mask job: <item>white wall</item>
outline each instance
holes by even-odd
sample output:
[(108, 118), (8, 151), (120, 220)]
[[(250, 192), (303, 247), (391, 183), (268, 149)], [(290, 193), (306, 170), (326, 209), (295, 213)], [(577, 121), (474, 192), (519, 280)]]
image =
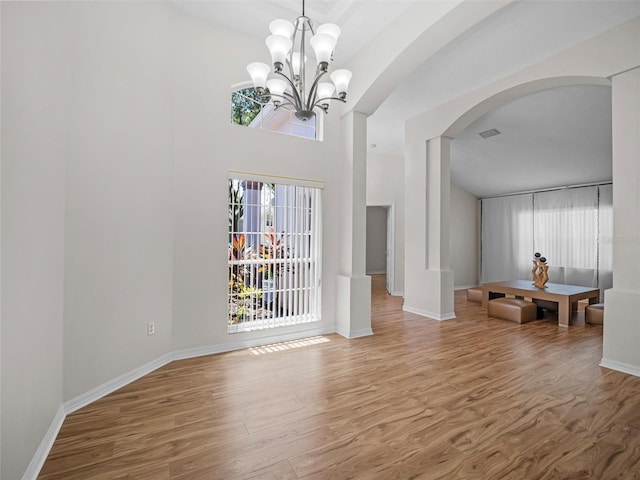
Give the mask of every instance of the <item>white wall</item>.
[[(338, 272), (338, 241), (337, 220), (341, 215), (339, 182), (341, 159), (338, 147), (340, 143), (340, 109), (332, 105), (330, 114), (325, 117), (323, 142), (234, 125), (229, 122), (230, 85), (249, 78), (244, 67), (262, 53), (266, 62), (269, 55), (263, 42), (222, 31), (213, 31), (209, 26), (186, 17), (177, 18), (174, 42), (175, 55), (174, 151), (174, 235), (173, 350), (181, 350), (207, 345), (241, 344), (275, 333), (258, 331), (226, 335), (226, 317), (228, 217), (227, 171), (232, 170), (320, 180), (326, 182), (323, 194), (323, 321), (296, 327), (283, 327), (276, 332), (282, 334), (311, 329), (330, 329), (335, 327), (336, 276)], [(231, 56), (221, 45), (234, 49)]]
[(450, 228), (451, 256), (451, 268), (454, 272), (454, 287), (459, 288), (479, 285), (479, 199), (463, 189), (452, 183), (451, 185)]
[(387, 217), (388, 209), (384, 207), (367, 206), (367, 220), (366, 259), (366, 274), (375, 274), (386, 273), (387, 262), (386, 261), (387, 239)]
[[(463, 287), (477, 285), (479, 281), (479, 199), (454, 184), (451, 184), (451, 217), (450, 221), (451, 237), (451, 268), (454, 272), (455, 287)], [(404, 162), (402, 157), (374, 154), (369, 152), (367, 160), (367, 205), (392, 204), (396, 205), (395, 283), (395, 294), (402, 295), (404, 288), (404, 240), (405, 236), (404, 191)]]
[[(267, 62), (269, 53), (262, 42), (212, 28), (159, 2), (2, 2), (2, 446), (2, 478), (20, 478), (63, 402), (72, 400), (171, 351), (204, 348), (224, 350), (280, 335), (335, 330), (336, 286), (339, 258), (337, 220), (341, 214), (340, 191), (341, 156), (340, 105), (334, 106), (325, 123), (324, 143), (229, 124), (230, 86), (248, 78), (245, 67), (260, 51)], [(321, 322), (271, 331), (226, 335), (227, 246), (227, 170), (235, 170), (314, 179), (326, 182), (323, 194), (323, 316)], [(145, 335), (148, 321), (156, 322), (156, 335)]]
[[(0, 477), (8, 480), (21, 478), (63, 400), (63, 281), (65, 206), (65, 164), (68, 153), (71, 44), (72, 13), (65, 5), (16, 4), (2, 1), (1, 47), (2, 73), (2, 273), (1, 376), (2, 386), (1, 419), (2, 468)], [(52, 15), (53, 9), (65, 15)]]
[[(614, 242), (614, 288), (605, 292), (605, 321), (602, 365), (611, 368), (640, 376), (640, 359), (637, 348), (639, 336), (637, 313), (640, 304), (636, 274), (640, 260), (640, 243), (638, 239), (638, 211), (629, 205), (636, 207), (640, 181), (638, 174), (638, 99), (640, 90), (637, 70), (640, 66), (640, 49), (627, 48), (640, 42), (640, 17), (601, 35), (468, 93), (410, 120), (405, 123), (407, 157), (405, 164), (408, 180), (415, 172), (422, 173), (418, 168), (426, 157), (424, 144), (438, 138), (454, 137), (473, 121), (488, 111), (515, 98), (550, 87), (577, 84), (607, 84), (613, 78), (612, 112), (613, 126)], [(405, 290), (412, 292), (421, 281), (406, 282)], [(621, 280), (618, 271), (620, 267), (624, 273)], [(448, 160), (447, 156), (441, 155), (440, 160)], [(439, 201), (445, 202), (444, 194)], [(407, 234), (407, 241), (413, 237)]]
[(395, 246), (394, 259), (395, 278), (394, 295), (403, 295), (404, 289), (405, 225), (404, 200), (404, 161), (402, 157), (369, 153), (367, 157), (367, 205), (395, 205)]
[[(151, 3), (83, 2), (77, 8), (79, 16), (75, 25), (73, 78), (71, 84), (70, 153), (67, 166), (66, 250), (65, 259), (65, 341), (64, 388), (66, 401), (169, 351), (171, 345), (172, 277), (172, 115), (173, 69), (171, 60), (172, 42), (171, 10)], [(156, 335), (147, 337), (146, 328), (148, 321), (155, 321)]]
[[(638, 207), (640, 203), (640, 110), (640, 67), (612, 77), (613, 186), (613, 221), (614, 225), (613, 248), (613, 288), (605, 292), (604, 332), (602, 365), (614, 369), (640, 376), (640, 320), (638, 313), (640, 305), (640, 213)], [(640, 39), (640, 27), (636, 37), (636, 44)]]

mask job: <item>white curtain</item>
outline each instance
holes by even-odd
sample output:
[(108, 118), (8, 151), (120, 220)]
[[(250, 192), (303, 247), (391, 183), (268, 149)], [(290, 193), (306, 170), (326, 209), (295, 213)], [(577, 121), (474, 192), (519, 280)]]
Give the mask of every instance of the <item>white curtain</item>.
[(482, 268), (481, 279), (482, 283), (508, 280), (513, 279), (525, 279), (530, 277), (531, 261), (533, 254), (533, 198), (532, 194), (520, 195), (486, 199), (482, 201)]
[(549, 272), (550, 283), (563, 283), (593, 287), (597, 287), (598, 187), (574, 188), (536, 193), (534, 197), (534, 249), (547, 258), (547, 262), (550, 266), (561, 267), (564, 274), (555, 279), (552, 267)]
[(487, 282), (530, 278), (531, 262), (534, 253), (539, 252), (548, 259), (550, 283), (561, 283), (606, 289), (612, 287), (612, 246), (613, 240), (612, 185), (601, 186), (570, 188), (554, 191), (509, 196), (482, 200), (482, 265), (481, 282)]

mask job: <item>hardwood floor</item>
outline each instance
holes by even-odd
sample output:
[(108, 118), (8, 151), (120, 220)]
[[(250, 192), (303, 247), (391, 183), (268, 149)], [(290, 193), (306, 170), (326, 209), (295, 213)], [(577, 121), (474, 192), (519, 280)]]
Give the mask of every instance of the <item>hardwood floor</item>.
[(38, 479), (129, 480), (280, 479), (326, 480), (331, 479), (640, 479), (640, 378), (600, 368), (602, 328), (584, 324), (562, 329), (553, 319), (521, 325), (489, 318), (479, 304), (467, 303), (464, 292), (456, 292), (456, 319), (440, 323), (401, 311), (402, 300), (384, 293), (384, 277), (376, 276), (373, 282), (373, 336), (352, 340), (332, 335), (265, 348), (251, 349), (174, 362), (68, 416)]

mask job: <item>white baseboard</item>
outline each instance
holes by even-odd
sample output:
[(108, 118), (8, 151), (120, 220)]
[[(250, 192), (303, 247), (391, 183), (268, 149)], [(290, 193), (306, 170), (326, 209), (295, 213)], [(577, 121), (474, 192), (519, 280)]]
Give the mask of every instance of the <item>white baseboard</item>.
[(602, 358), (599, 366), (606, 368), (618, 371), (624, 373), (640, 377), (640, 367), (638, 366), (615, 361), (608, 359)]
[(478, 284), (474, 284), (476, 285), (470, 285), (456, 286), (455, 285), (454, 290), (466, 290), (470, 288), (475, 288), (479, 286)]
[[(163, 366), (175, 360), (181, 360), (201, 356), (290, 341), (321, 335), (336, 333), (335, 327), (324, 327), (271, 336), (244, 340), (236, 342), (192, 348), (168, 353), (144, 365), (104, 383), (64, 403), (60, 407), (21, 480), (36, 480), (63, 423), (67, 415), (121, 388)], [(354, 338), (374, 334), (370, 329), (351, 333), (347, 338)]]
[(382, 270), (380, 271), (368, 271), (367, 270), (366, 275), (373, 275), (386, 274), (386, 270)]
[(455, 313), (439, 314), (431, 312), (426, 311), (405, 305), (402, 310), (404, 311), (433, 319), (439, 321), (451, 320), (456, 318)]
[(66, 417), (63, 406), (60, 406), (48, 429), (22, 478), (22, 480), (36, 480), (42, 468), (49, 453)]
[(293, 333), (283, 334), (244, 340), (236, 342), (208, 346), (198, 347), (177, 351), (172, 353), (172, 360), (179, 360), (214, 354), (223, 353), (242, 349), (268, 345), (270, 344), (286, 342), (314, 336), (336, 333), (335, 327), (325, 327), (294, 332)]
[(371, 328), (366, 328), (368, 329), (364, 329), (351, 332), (348, 332), (337, 330), (337, 333), (344, 337), (344, 338), (351, 339), (359, 338), (373, 335), (373, 332)]
[(63, 407), (65, 416), (123, 387), (172, 361), (172, 354), (168, 353), (150, 362), (94, 388), (89, 391), (74, 398), (64, 403)]

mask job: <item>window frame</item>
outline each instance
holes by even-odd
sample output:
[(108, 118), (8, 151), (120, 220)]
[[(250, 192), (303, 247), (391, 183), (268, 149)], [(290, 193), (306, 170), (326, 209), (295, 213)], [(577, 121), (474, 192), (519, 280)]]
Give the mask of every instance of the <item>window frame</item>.
[[(234, 94), (247, 89), (253, 89), (253, 84), (250, 82), (242, 82), (231, 87), (230, 93), (231, 97), (230, 110), (230, 125), (254, 128), (275, 132), (295, 137), (318, 141), (323, 141), (324, 119), (325, 114), (321, 111), (315, 110), (315, 120), (314, 137), (297, 134), (293, 131), (295, 128), (312, 129), (304, 123), (296, 119), (294, 113), (285, 109), (279, 109), (278, 112), (286, 112), (289, 118), (287, 122), (287, 129), (280, 129), (270, 128), (264, 125), (265, 121), (264, 114), (271, 114), (275, 111), (269, 103), (263, 103), (257, 102), (261, 107), (260, 111), (248, 125), (233, 122), (233, 116), (232, 103)], [(270, 109), (266, 113), (265, 109)]]
[[(317, 181), (243, 173), (230, 170), (227, 175), (229, 195), (229, 231), (227, 299), (227, 334), (297, 325), (320, 321), (322, 317), (322, 191), (325, 184)], [(231, 195), (233, 185), (244, 190), (240, 199)], [(238, 216), (241, 204), (243, 212)]]

